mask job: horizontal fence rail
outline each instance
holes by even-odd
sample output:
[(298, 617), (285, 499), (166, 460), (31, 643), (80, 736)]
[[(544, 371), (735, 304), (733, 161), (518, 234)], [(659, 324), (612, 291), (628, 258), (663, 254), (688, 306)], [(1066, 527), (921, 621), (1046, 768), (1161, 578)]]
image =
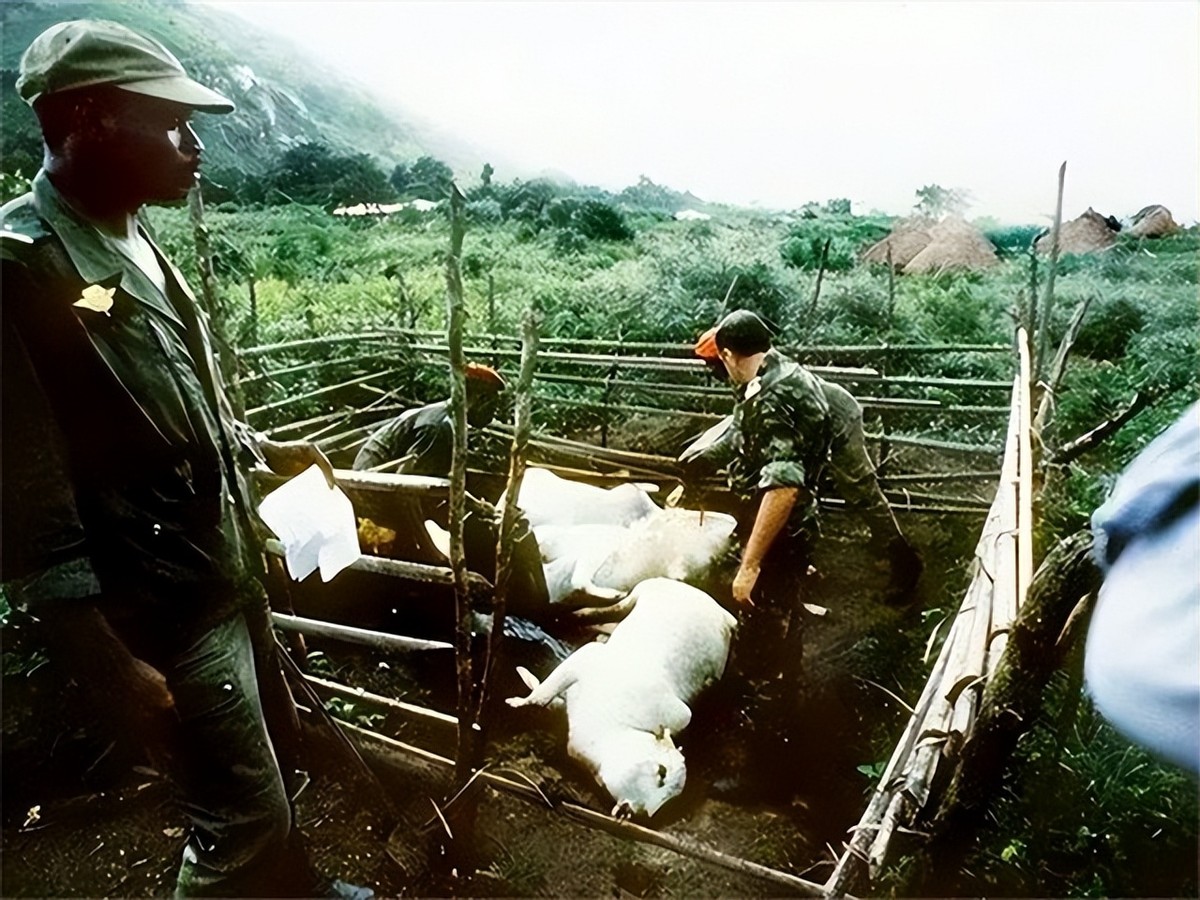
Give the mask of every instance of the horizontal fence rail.
[[(383, 328), (359, 334), (341, 334), (276, 343), (242, 351), (241, 359), (256, 363), (242, 383), (262, 399), (249, 406), (248, 419), (270, 436), (290, 436), (318, 440), (329, 453), (349, 452), (386, 418), (421, 402), (401, 395), (412, 392), (414, 371), (436, 373), (447, 365), (448, 351), (443, 335), (433, 331)], [(535, 415), (541, 421), (552, 421), (555, 410), (571, 410), (572, 421), (599, 425), (599, 443), (604, 447), (622, 419), (645, 417), (692, 421), (699, 430), (727, 414), (734, 403), (729, 387), (714, 382), (703, 362), (694, 357), (691, 344), (656, 342), (612, 342), (590, 339), (546, 338), (540, 343), (551, 348), (539, 353)], [(881, 459), (902, 450), (999, 456), (996, 430), (1008, 407), (986, 402), (961, 402), (954, 393), (996, 392), (1011, 385), (999, 379), (906, 374), (894, 371), (894, 360), (941, 354), (992, 354), (1012, 349), (1003, 345), (977, 344), (881, 345), (785, 347), (801, 359), (830, 359), (856, 355), (879, 366), (809, 366), (827, 380), (853, 385), (863, 408), (882, 423), (867, 438), (880, 448)], [(470, 358), (502, 363), (501, 369), (512, 374), (519, 352), (515, 335), (476, 334), (466, 352)], [(344, 373), (338, 384), (311, 386), (324, 370)], [(287, 388), (288, 377), (309, 380), (301, 391)], [(288, 410), (304, 410), (306, 414), (286, 420)], [(283, 363), (274, 369), (268, 362), (277, 357)], [(322, 353), (321, 359), (304, 359), (311, 353)]]

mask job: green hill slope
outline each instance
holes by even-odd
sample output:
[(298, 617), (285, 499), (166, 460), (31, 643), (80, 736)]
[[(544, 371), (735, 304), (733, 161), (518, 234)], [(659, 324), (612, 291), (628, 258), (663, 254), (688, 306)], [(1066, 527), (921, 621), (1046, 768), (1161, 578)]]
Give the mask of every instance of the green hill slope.
[(13, 90), (19, 58), (32, 39), (50, 24), (69, 18), (105, 18), (117, 21), (159, 39), (173, 51), (195, 77), (230, 97), (238, 107), (231, 116), (197, 116), (196, 129), (206, 144), (210, 165), (259, 174), (281, 150), (305, 141), (321, 141), (339, 152), (366, 152), (377, 158), (384, 168), (428, 154), (440, 158), (457, 170), (478, 170), (483, 157), (465, 143), (448, 139), (399, 110), (388, 110), (365, 88), (317, 63), (302, 50), (223, 11), (178, 0), (91, 0), (66, 4), (50, 0), (6, 0), (0, 4), (0, 63), (3, 97), (0, 154), (4, 171), (31, 173), (41, 159), (36, 120)]

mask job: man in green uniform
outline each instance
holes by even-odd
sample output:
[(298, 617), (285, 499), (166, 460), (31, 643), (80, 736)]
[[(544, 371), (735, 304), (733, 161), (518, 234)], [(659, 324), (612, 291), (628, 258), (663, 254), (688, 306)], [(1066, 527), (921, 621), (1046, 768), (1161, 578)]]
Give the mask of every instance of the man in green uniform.
[[(453, 441), (453, 425), (449, 410), (449, 401), (445, 400), (408, 410), (373, 432), (358, 453), (353, 464), (355, 470), (376, 470), (385, 469), (401, 474), (446, 477), (450, 471)], [(500, 394), (507, 387), (502, 376), (490, 367), (470, 362), (465, 369), (468, 425), (475, 428), (483, 428), (492, 421), (496, 413)]]
[(143, 204), (182, 200), (195, 183), (202, 146), (187, 122), (193, 111), (230, 112), (231, 102), (191, 79), (168, 49), (113, 22), (82, 20), (56, 24), (34, 40), (21, 59), (17, 89), (39, 117), (45, 144), (44, 165), (28, 193), (0, 209), (0, 276), (3, 282), (3, 579), (6, 594), (41, 620), (53, 659), (102, 705), (124, 737), (135, 735), (177, 784), (191, 828), (176, 886), (180, 896), (304, 896), (317, 889), (293, 820), (285, 779), (295, 772), (276, 757), (293, 709), (274, 652), (242, 465), (264, 462), (281, 474), (294, 474), (316, 462), (333, 482), (328, 460), (311, 444), (260, 442), (234, 420), (212, 349), (207, 320), (179, 273), (150, 239), (137, 218)]
[[(447, 400), (408, 410), (376, 430), (361, 447), (352, 466), (357, 470), (387, 471), (405, 475), (448, 477), (451, 466), (454, 430)], [(395, 524), (397, 535), (391, 552), (398, 558), (438, 564), (446, 561), (428, 537), (424, 523), (429, 518), (443, 528), (449, 527), (447, 504), (411, 500), (400, 503)], [(513, 608), (540, 608), (548, 598), (539, 550), (526, 522), (518, 520), (519, 537), (514, 550), (510, 596), (521, 599)], [(493, 422), (506, 381), (494, 368), (469, 362), (465, 369), (468, 428), (481, 429)], [(468, 510), (464, 523), (465, 553), (470, 569), (489, 579), (495, 579), (497, 521), (475, 509)], [(485, 446), (480, 456), (489, 461), (500, 456), (500, 448)]]
[(861, 407), (847, 391), (822, 380), (772, 348), (772, 333), (756, 314), (741, 310), (730, 313), (697, 343), (696, 354), (723, 367), (736, 391), (737, 401), (727, 427), (712, 434), (707, 447), (683, 454), (685, 461), (702, 454), (708, 461), (727, 464), (731, 488), (745, 500), (752, 515), (739, 529), (743, 536), (742, 558), (732, 586), (733, 600), (742, 607), (743, 619), (739, 645), (753, 649), (765, 674), (782, 673), (786, 681), (799, 677), (804, 582), (817, 529), (816, 480), (827, 464), (847, 504), (864, 512), (872, 531), (872, 542), (892, 548), (900, 541), (916, 567), (893, 579), (893, 586), (910, 589), (919, 571), (919, 560), (902, 536), (879, 486), (863, 440)]

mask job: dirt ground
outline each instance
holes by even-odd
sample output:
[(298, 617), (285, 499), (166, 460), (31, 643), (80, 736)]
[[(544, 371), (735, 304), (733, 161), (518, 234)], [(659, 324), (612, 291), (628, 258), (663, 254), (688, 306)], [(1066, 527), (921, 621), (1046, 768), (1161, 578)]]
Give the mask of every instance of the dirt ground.
[[(911, 515), (902, 524), (926, 557), (927, 569), (910, 606), (899, 610), (880, 602), (886, 578), (865, 548), (865, 536), (847, 515), (830, 514), (815, 562), (819, 572), (809, 599), (830, 612), (808, 622), (805, 638), (805, 685), (784, 728), (757, 715), (744, 686), (724, 681), (698, 702), (692, 724), (678, 739), (689, 765), (686, 791), (647, 824), (656, 829), (814, 881), (824, 882), (845, 834), (862, 812), (871, 783), (860, 769), (885, 760), (905, 715), (888, 690), (911, 700), (921, 685), (920, 655), (941, 611), (958, 606), (978, 521)], [(464, 827), (450, 814), (444, 825), (438, 812), (450, 793), (448, 776), (420, 764), (378, 767), (374, 781), (349, 762), (317, 717), (309, 718), (311, 784), (297, 798), (298, 820), (321, 871), (374, 889), (378, 896), (771, 896), (789, 893), (780, 885), (653, 846), (625, 841), (572, 822), (551, 810), (490, 789), (483, 790), (472, 848), (476, 872), (454, 871), (446, 855), (446, 828)], [(170, 895), (184, 839), (184, 818), (173, 806), (168, 785), (136, 756), (104, 745), (48, 662), (4, 677), (3, 837), (0, 894), (7, 897), (134, 897)], [(488, 770), (537, 785), (551, 802), (565, 799), (605, 812), (612, 802), (565, 754), (565, 726), (546, 710), (499, 709), (489, 734)], [(317, 675), (453, 713), (452, 663), (444, 656), (390, 657), (310, 642)], [(365, 705), (342, 714), (449, 757), (453, 747), (374, 718)], [(21, 630), (5, 628), (6, 659), (26, 653)], [(497, 698), (524, 692), (510, 675)], [(385, 790), (396, 808), (383, 809)]]

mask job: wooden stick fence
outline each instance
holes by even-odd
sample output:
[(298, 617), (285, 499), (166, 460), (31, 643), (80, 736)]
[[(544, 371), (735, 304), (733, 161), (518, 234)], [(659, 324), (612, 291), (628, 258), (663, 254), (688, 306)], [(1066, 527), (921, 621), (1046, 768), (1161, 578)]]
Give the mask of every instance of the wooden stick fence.
[(275, 369), (265, 369), (242, 376), (239, 381), (243, 387), (260, 382), (272, 380), (285, 375), (292, 375), (308, 371), (317, 371), (327, 368), (349, 365), (358, 365), (365, 362), (394, 361), (396, 350), (386, 352), (378, 352), (341, 357), (330, 357)]
[[(789, 355), (838, 354), (867, 355), (883, 355), (890, 354), (905, 355), (940, 354), (948, 352), (991, 353), (1007, 354), (1012, 352), (1011, 344), (894, 344), (885, 342), (878, 344), (828, 345), (782, 345), (780, 350)], [(656, 342), (558, 337), (540, 337), (538, 342), (548, 347), (583, 347), (603, 349), (619, 355), (627, 351), (672, 353), (689, 358), (693, 356), (693, 344), (677, 342)], [(444, 332), (419, 329), (387, 329), (384, 334), (409, 338), (436, 340), (444, 339)], [(521, 340), (519, 335), (489, 334), (470, 336), (518, 346)]]
[(841, 896), (853, 885), (865, 866), (868, 877), (874, 878), (886, 860), (894, 833), (926, 806), (939, 764), (955, 757), (976, 715), (979, 696), (997, 666), (1011, 626), (1027, 592), (1032, 569), (1031, 526), (1030, 356), (1025, 331), (1018, 331), (1019, 371), (1012, 388), (1012, 407), (999, 486), (976, 550), (974, 574), (962, 605), (954, 619), (923, 692), (868, 805), (825, 888), (826, 895)]
[(280, 613), (272, 613), (273, 623), (280, 630), (357, 644), (388, 652), (422, 650), (453, 650), (453, 645), (446, 642), (400, 636)]
[[(594, 412), (599, 418), (604, 438), (612, 415), (687, 418), (700, 425), (717, 420), (733, 401), (724, 387), (696, 382), (708, 376), (702, 362), (692, 357), (690, 345), (647, 342), (617, 343), (555, 339), (546, 343), (559, 347), (602, 346), (617, 353), (604, 354), (555, 351), (540, 353), (540, 359), (552, 370), (539, 372), (537, 397), (542, 408), (566, 407)], [(405, 369), (395, 366), (378, 373), (366, 373), (331, 385), (286, 396), (254, 407), (247, 413), (252, 422), (270, 414), (266, 430), (269, 435), (300, 434), (319, 442), (327, 452), (350, 451), (372, 428), (359, 414), (362, 407), (309, 417), (298, 422), (278, 423), (278, 416), (293, 405), (307, 404), (348, 391), (377, 391), (383, 396)], [(361, 335), (341, 335), (284, 342), (251, 349), (242, 354), (249, 358), (329, 350), (352, 342), (383, 341), (392, 355), (407, 365), (439, 367), (446, 363), (436, 358), (450, 352), (442, 336), (432, 332), (398, 329), (381, 329)], [(859, 391), (861, 405), (885, 417), (920, 414), (981, 423), (989, 422), (1008, 408), (994, 405), (949, 403), (936, 398), (888, 395), (863, 396)], [(997, 380), (884, 374), (872, 368), (811, 367), (830, 380), (876, 386), (880, 395), (889, 387), (956, 390), (992, 390), (1009, 384)], [(828, 357), (857, 352), (885, 361), (897, 355), (944, 352), (995, 352), (996, 345), (849, 345), (845, 346), (790, 348), (808, 355)], [(869, 435), (890, 456), (895, 448), (913, 447), (953, 453), (1000, 454), (995, 445), (901, 433)], [(248, 384), (343, 364), (348, 360), (388, 360), (389, 352), (377, 352), (311, 361), (249, 376)], [(514, 361), (520, 351), (499, 346), (515, 339), (505, 335), (489, 335), (490, 346), (463, 348), (463, 354)], [(560, 396), (553, 385), (594, 388), (595, 396)], [(563, 366), (606, 369), (593, 375), (559, 371)], [(392, 414), (397, 407), (379, 403), (378, 415)], [(654, 377), (656, 373), (686, 380), (678, 383)], [(676, 356), (647, 356), (647, 352), (670, 353)]]
[[(1029, 355), (1022, 336), (1021, 370), (1013, 389), (1013, 405), (997, 497), (991, 506), (977, 553), (976, 572), (963, 607), (953, 621), (930, 678), (877, 791), (828, 883), (821, 885), (572, 804), (558, 804), (558, 811), (577, 821), (756, 876), (804, 895), (845, 894), (863, 859), (874, 875), (886, 858), (892, 837), (927, 799), (939, 762), (952, 756), (971, 726), (980, 686), (994, 666), (1007, 628), (1017, 610), (1028, 570), (1029, 428)], [(532, 435), (530, 446), (573, 456), (590, 468), (595, 462), (628, 472), (671, 478), (676, 466), (670, 457), (603, 448), (549, 435)], [(357, 504), (385, 503), (396, 497), (446, 497), (448, 479), (400, 477), (338, 470), (336, 478)], [(349, 640), (388, 650), (441, 649), (453, 646), (282, 616), (277, 619), (282, 627), (337, 640)], [(459, 745), (458, 780), (464, 779), (462, 720), (329, 683), (322, 688), (335, 695), (380, 701), (392, 711), (458, 732)], [(452, 568), (363, 557), (353, 567), (388, 576), (453, 586), (456, 580)], [(920, 491), (887, 491), (900, 510), (980, 514), (982, 503)], [(347, 726), (369, 744), (421, 758), (446, 772), (457, 763), (391, 739)], [(897, 476), (896, 485), (985, 480), (997, 475), (992, 471), (932, 473)], [(918, 437), (888, 434), (894, 444), (994, 454), (1001, 448)], [(492, 773), (476, 771), (472, 776), (493, 787), (542, 802), (541, 792)], [(309, 420), (304, 427), (325, 427), (349, 417), (345, 411)], [(472, 586), (485, 591), (492, 586), (474, 573), (466, 573)], [(260, 475), (260, 483), (269, 487), (275, 476)], [(954, 501), (958, 507), (934, 505), (940, 501)], [(592, 357), (609, 365), (612, 357)], [(368, 425), (341, 434), (369, 430)]]
[[(610, 816), (569, 801), (559, 801), (551, 805), (546, 796), (526, 778), (524, 782), (505, 777), (499, 773), (484, 770), (474, 773), (473, 779), (489, 787), (522, 799), (574, 821), (625, 839), (658, 847), (733, 871), (758, 878), (800, 896), (819, 897), (822, 893), (822, 885), (745, 859), (727, 854), (695, 840), (662, 832)], [(406, 770), (415, 762), (432, 773), (448, 773), (454, 769), (455, 761), (361, 727), (345, 723), (341, 726), (358, 739), (360, 749), (385, 765), (399, 761), (400, 767)]]
[(336, 392), (358, 385), (397, 374), (402, 370), (396, 368), (357, 377), (334, 385), (327, 386), (281, 400), (266, 404), (247, 410), (247, 417), (256, 416), (268, 411), (283, 408), (293, 404)]

